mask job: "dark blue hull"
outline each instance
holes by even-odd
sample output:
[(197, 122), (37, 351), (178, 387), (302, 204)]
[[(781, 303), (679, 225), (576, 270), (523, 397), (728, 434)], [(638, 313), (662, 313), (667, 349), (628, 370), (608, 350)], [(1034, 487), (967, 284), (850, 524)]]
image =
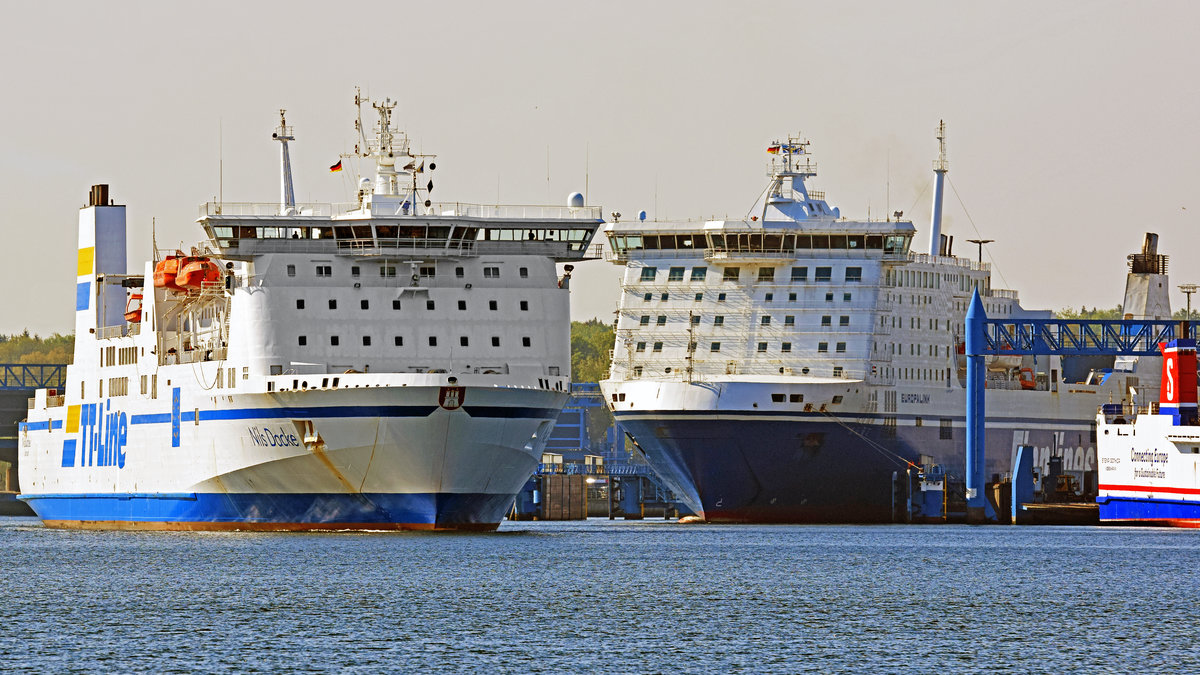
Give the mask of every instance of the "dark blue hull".
[[(953, 475), (963, 476), (965, 450), (962, 426), (944, 430), (938, 425), (891, 427), (862, 420), (834, 422), (823, 416), (803, 417), (748, 413), (674, 412), (657, 414), (617, 413), (617, 421), (633, 437), (654, 469), (688, 506), (713, 522), (799, 523), (810, 522), (889, 522), (892, 518), (893, 472), (905, 473), (909, 462), (918, 463), (921, 455), (927, 455)], [(1061, 448), (1079, 445), (1080, 464), (1094, 463), (1095, 449), (1086, 424), (1064, 425), (1057, 437), (1053, 431), (1021, 431), (1019, 422), (988, 429), (987, 474), (1009, 472), (1014, 439), (1037, 446)]]
[(394, 494), (188, 493), (182, 494), (82, 494), (30, 495), (22, 497), (49, 527), (109, 529), (210, 530), (345, 530), (349, 529), (494, 530), (513, 503), (513, 495), (444, 493), (440, 494)]

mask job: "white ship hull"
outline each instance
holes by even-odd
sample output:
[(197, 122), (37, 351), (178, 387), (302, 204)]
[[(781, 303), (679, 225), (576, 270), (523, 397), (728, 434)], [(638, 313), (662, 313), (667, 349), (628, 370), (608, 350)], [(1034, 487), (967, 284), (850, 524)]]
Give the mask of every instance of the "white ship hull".
[[(45, 420), (33, 417), (22, 427), (20, 467), (23, 497), (49, 526), (150, 529), (493, 529), (511, 506), (513, 496), (537, 466), (545, 440), (566, 397), (562, 392), (491, 386), (379, 385), (390, 376), (349, 375), (340, 377), (342, 388), (249, 395), (181, 397), (177, 408), (169, 401), (143, 402), (106, 399), (103, 403), (47, 409)], [(439, 402), (447, 390), (458, 390), (458, 405), (451, 410)]]

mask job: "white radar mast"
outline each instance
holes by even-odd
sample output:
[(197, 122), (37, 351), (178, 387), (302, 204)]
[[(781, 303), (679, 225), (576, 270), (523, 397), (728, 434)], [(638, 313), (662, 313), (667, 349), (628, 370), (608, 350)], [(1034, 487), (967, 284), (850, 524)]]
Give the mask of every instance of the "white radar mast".
[(285, 109), (280, 109), (280, 125), (272, 135), (273, 139), (281, 142), (281, 186), (280, 209), (281, 215), (290, 215), (296, 212), (292, 173), (288, 145), (289, 141), (295, 140), (292, 128), (286, 124)]

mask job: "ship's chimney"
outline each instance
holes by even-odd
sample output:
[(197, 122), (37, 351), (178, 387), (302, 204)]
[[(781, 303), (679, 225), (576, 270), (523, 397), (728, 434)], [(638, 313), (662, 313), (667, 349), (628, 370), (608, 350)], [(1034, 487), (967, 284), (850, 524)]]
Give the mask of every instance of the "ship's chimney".
[(928, 251), (931, 256), (938, 256), (941, 237), (941, 230), (943, 191), (945, 175), (948, 171), (948, 161), (946, 156), (945, 137), (945, 122), (940, 120), (937, 135), (939, 143), (939, 157), (933, 162), (935, 173), (935, 187), (933, 199), (929, 245)]
[(105, 206), (109, 205), (108, 190), (109, 186), (105, 184), (92, 185), (89, 197), (89, 201), (88, 206)]

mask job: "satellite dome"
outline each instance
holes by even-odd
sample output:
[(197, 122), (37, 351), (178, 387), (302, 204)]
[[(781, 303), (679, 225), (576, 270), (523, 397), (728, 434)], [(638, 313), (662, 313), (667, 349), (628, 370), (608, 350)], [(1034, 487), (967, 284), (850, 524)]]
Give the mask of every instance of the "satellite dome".
[(585, 204), (584, 196), (578, 192), (573, 192), (568, 195), (567, 202), (569, 208), (582, 208)]
[(638, 214), (638, 217), (639, 221), (645, 221), (647, 216), (647, 212), (644, 210), (640, 210)]

